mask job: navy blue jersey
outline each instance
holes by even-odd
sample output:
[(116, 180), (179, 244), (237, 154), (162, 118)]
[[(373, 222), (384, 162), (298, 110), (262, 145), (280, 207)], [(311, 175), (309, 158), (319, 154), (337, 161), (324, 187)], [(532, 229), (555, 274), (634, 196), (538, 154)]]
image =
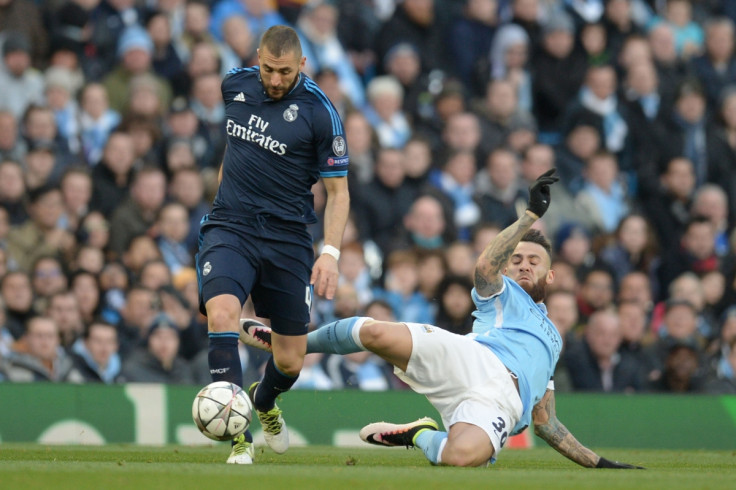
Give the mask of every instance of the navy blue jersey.
[(257, 215), (268, 215), (288, 222), (313, 223), (317, 221), (313, 206), (312, 185), (321, 177), (325, 178), (346, 176), (349, 161), (343, 126), (337, 112), (327, 97), (312, 79), (301, 73), (294, 88), (280, 100), (275, 101), (268, 97), (261, 83), (259, 67), (232, 69), (224, 79), (221, 86), (226, 112), (227, 149), (224, 156), (222, 181), (214, 201), (212, 214), (216, 217), (245, 218)]

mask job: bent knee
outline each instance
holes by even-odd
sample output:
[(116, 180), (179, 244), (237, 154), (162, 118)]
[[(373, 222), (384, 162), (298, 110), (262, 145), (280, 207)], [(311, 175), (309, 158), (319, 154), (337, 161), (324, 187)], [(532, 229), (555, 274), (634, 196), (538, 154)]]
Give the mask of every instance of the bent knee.
[(231, 311), (225, 308), (219, 308), (214, 311), (208, 313), (208, 327), (210, 332), (223, 332), (230, 331), (237, 332), (239, 327), (239, 311)]
[(294, 377), (300, 374), (304, 361), (304, 357), (294, 356), (282, 356), (278, 358), (274, 355), (274, 364), (278, 371), (287, 376)]
[(367, 319), (360, 328), (360, 341), (366, 349), (373, 351), (377, 349), (379, 350), (390, 345), (392, 341), (389, 334), (390, 323), (371, 319)]
[(453, 466), (466, 467), (474, 467), (486, 465), (490, 459), (490, 454), (487, 458), (485, 454), (480, 454), (481, 452), (486, 453), (479, 448), (466, 444), (459, 443), (451, 444), (449, 440), (442, 453), (441, 460), (442, 464)]

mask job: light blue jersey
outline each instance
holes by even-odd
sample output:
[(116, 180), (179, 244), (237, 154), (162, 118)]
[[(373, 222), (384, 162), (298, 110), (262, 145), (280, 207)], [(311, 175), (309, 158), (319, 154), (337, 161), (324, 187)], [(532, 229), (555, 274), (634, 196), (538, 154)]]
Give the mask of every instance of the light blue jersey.
[(474, 287), (472, 291), (472, 298), (476, 306), (475, 317), (472, 336), (475, 340), (488, 346), (507, 368), (517, 375), (521, 400), (523, 404), (523, 414), (511, 434), (520, 432), (531, 423), (531, 410), (544, 395), (559, 357), (562, 345), (562, 339), (553, 323), (548, 319), (545, 305), (535, 303), (532, 298), (514, 281), (503, 275), (503, 286), (500, 292), (488, 298), (480, 297)]

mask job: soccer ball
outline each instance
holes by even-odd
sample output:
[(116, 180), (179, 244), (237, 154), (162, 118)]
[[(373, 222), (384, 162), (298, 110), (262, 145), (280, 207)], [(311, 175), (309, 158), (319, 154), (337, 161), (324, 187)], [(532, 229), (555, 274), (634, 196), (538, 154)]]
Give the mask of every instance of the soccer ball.
[(210, 384), (201, 389), (194, 399), (192, 410), (193, 420), (201, 432), (208, 438), (219, 441), (231, 440), (247, 430), (251, 422), (253, 406), (247, 394), (238, 386), (232, 383), (224, 381), (218, 381)]

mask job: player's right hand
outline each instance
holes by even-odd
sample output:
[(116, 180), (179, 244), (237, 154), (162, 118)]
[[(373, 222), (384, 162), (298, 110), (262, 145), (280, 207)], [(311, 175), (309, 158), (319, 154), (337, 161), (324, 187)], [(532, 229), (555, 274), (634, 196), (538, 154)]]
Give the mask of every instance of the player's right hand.
[(527, 209), (539, 218), (543, 216), (547, 210), (551, 202), (550, 195), (550, 185), (560, 180), (556, 174), (555, 176), (556, 169), (552, 168), (540, 176), (534, 183), (530, 185), (529, 190), (530, 195)]
[(597, 462), (596, 468), (617, 469), (645, 469), (644, 467), (638, 466), (633, 465), (625, 463), (621, 463), (616, 461), (612, 461), (605, 458), (601, 457), (598, 463)]

